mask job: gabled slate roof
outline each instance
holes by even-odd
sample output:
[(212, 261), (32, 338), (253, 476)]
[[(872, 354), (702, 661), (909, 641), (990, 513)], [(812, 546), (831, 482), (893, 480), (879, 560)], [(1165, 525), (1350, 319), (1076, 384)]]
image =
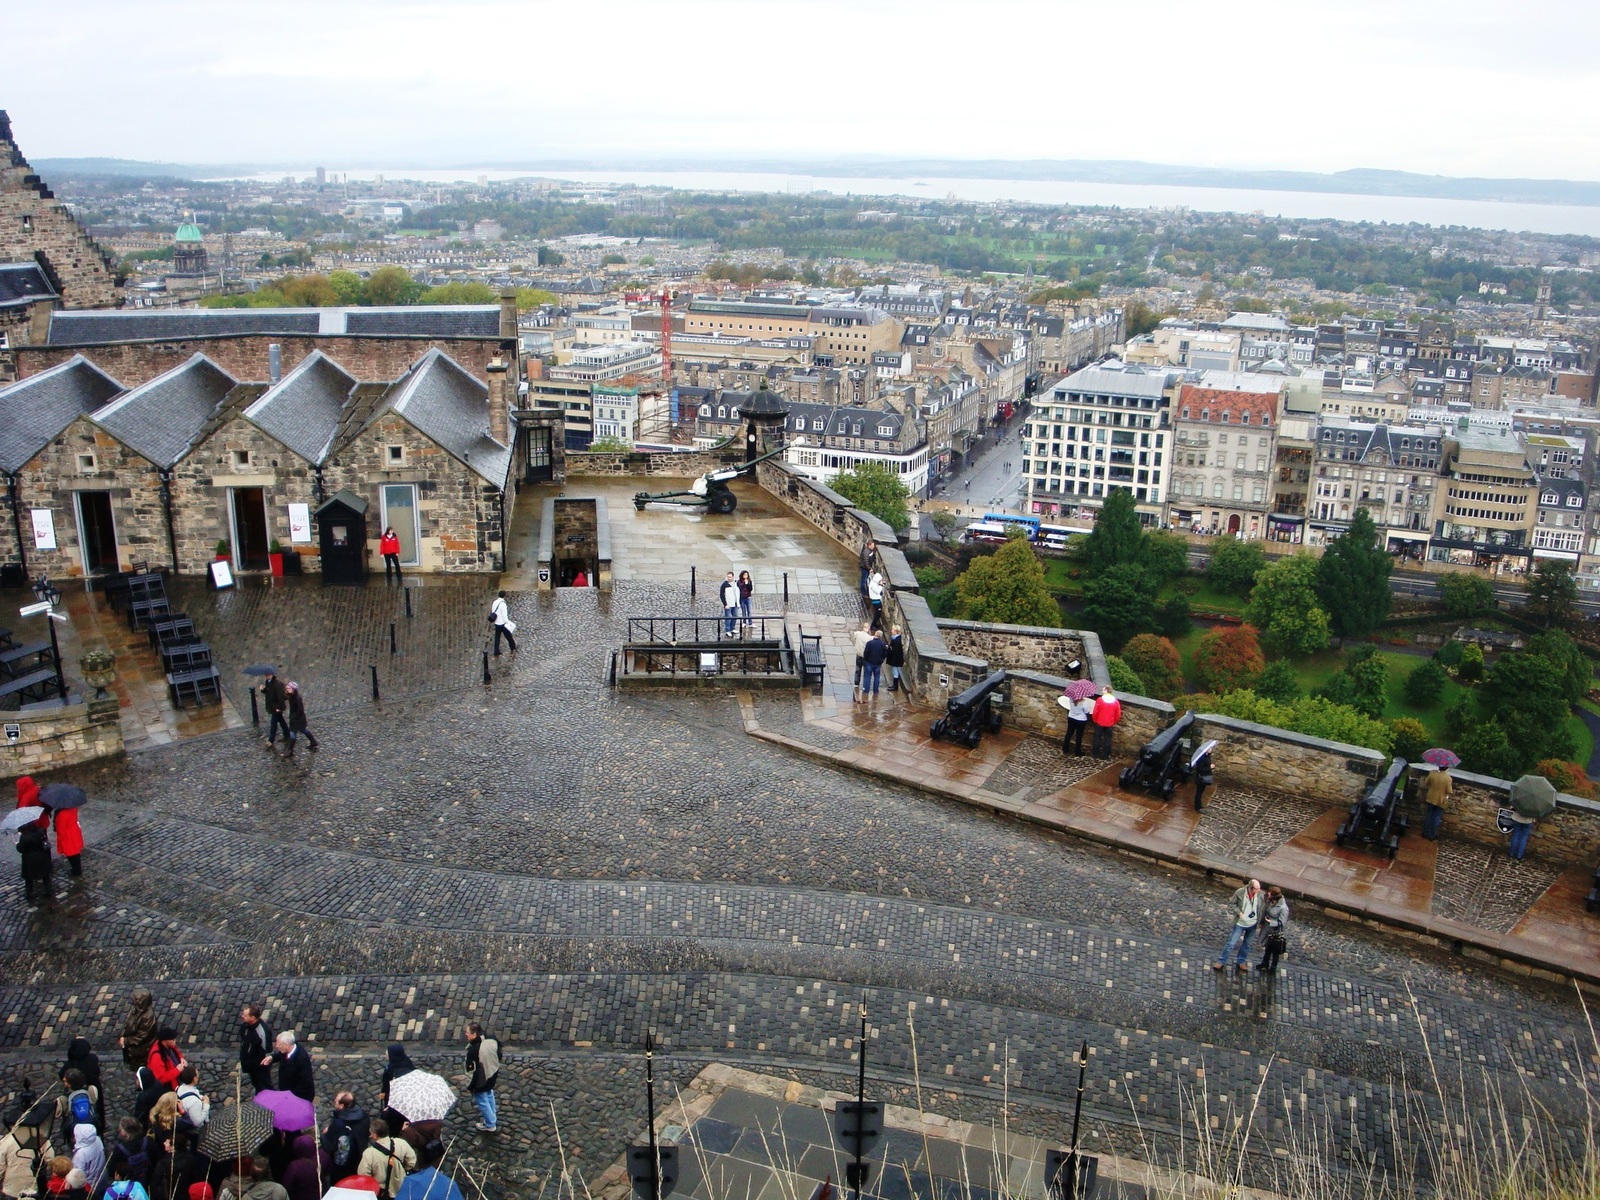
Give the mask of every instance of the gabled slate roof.
[(95, 411), (123, 390), (119, 383), (80, 356), (0, 390), (0, 471), (17, 472), (76, 418)]
[(488, 433), (488, 388), (437, 348), (426, 353), (373, 407), (373, 419), (385, 411), (397, 412), (449, 453), (455, 455), (495, 487), (505, 487), (511, 461), (511, 448), (492, 440)]
[(262, 394), (244, 412), (245, 417), (314, 466), (324, 462), (339, 429), (343, 412), (357, 381), (320, 351), (315, 351), (279, 382)]
[(187, 362), (128, 392), (93, 414), (93, 420), (108, 432), (158, 467), (170, 467), (180, 460), (207, 427), (218, 408), (233, 390), (238, 382), (202, 354), (195, 354)]
[(31, 305), (36, 300), (58, 298), (58, 293), (40, 266), (35, 263), (15, 263), (11, 264), (0, 264), (0, 308)]
[(360, 308), (346, 310), (345, 331), (349, 335), (431, 337), (472, 337), (493, 338), (499, 336), (500, 309), (497, 305), (483, 306), (412, 306), (385, 308)]
[(138, 310), (56, 312), (52, 316), (48, 342), (53, 345), (86, 345), (145, 340), (174, 340), (247, 335), (498, 338), (500, 310), (498, 306), (417, 305), (376, 308), (344, 307), (322, 308)]

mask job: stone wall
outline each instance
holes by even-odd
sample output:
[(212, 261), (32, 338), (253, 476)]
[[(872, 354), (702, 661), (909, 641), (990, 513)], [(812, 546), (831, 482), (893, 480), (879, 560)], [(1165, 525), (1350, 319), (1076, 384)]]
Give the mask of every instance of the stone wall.
[(14, 742), (0, 737), (0, 780), (36, 774), (122, 753), (125, 745), (114, 702), (108, 705), (75, 704), (67, 707), (30, 713), (7, 712), (0, 715), (0, 721), (20, 725), (20, 738)]
[(744, 462), (742, 451), (731, 449), (725, 452), (709, 451), (677, 453), (671, 452), (654, 453), (566, 451), (565, 467), (568, 478), (587, 476), (633, 476), (675, 479), (695, 479), (709, 472)]
[[(1593, 869), (1600, 864), (1600, 803), (1560, 793), (1556, 811), (1536, 824), (1527, 850), (1531, 856), (1568, 865)], [(1509, 805), (1509, 781), (1458, 770), (1452, 771), (1454, 785), (1444, 824), (1444, 835), (1453, 840), (1469, 841), (1503, 852), (1508, 838), (1497, 827), (1498, 810)], [(1419, 787), (1408, 792), (1407, 810), (1412, 816), (1412, 830), (1419, 828), (1424, 810)], [(1411, 772), (1417, 784), (1433, 769), (1418, 763)]]
[(17, 347), (15, 353), (20, 378), (39, 373), (80, 353), (127, 388), (136, 387), (202, 353), (230, 375), (243, 382), (269, 381), (268, 346), (281, 345), (283, 374), (287, 374), (313, 351), (320, 350), (361, 383), (394, 381), (430, 350), (438, 348), (479, 379), (487, 380), (487, 364), (498, 354), (499, 338), (431, 338), (331, 335), (229, 334), (167, 341), (142, 340), (82, 347), (59, 345)]
[[(1010, 704), (1006, 719), (1012, 727), (1060, 740), (1066, 730), (1066, 712), (1057, 702), (1067, 682), (1063, 676), (1028, 670), (1009, 670)], [(1119, 756), (1132, 757), (1148, 741), (1171, 722), (1175, 714), (1174, 706), (1158, 700), (1118, 692), (1118, 698), (1122, 705), (1122, 717), (1114, 731), (1113, 742), (1114, 752)]]
[(1221, 743), (1213, 755), (1213, 773), (1218, 782), (1239, 787), (1269, 789), (1321, 801), (1335, 807), (1353, 804), (1381, 776), (1388, 762), (1387, 756), (1370, 749), (1335, 742), (1215, 714), (1197, 714), (1196, 731), (1200, 740), (1215, 738)]
[(48, 186), (37, 176), (15, 144), (8, 115), (0, 109), (0, 262), (41, 261), (60, 289), (64, 308), (116, 307), (121, 301), (121, 292), (116, 283), (115, 263), (111, 255), (96, 244), (64, 204), (56, 200)]
[[(947, 645), (956, 653), (988, 660), (996, 668), (1036, 671), (1051, 675), (1066, 675), (1066, 665), (1075, 659), (1087, 663), (1084, 636), (1079, 631), (939, 619), (938, 623)], [(1091, 674), (1087, 676), (1108, 683), (1108, 676)], [(1097, 641), (1097, 635), (1089, 634)]]
[[(311, 464), (246, 419), (237, 416), (227, 421), (175, 465), (173, 492), (174, 526), (178, 560), (175, 569), (193, 574), (204, 570), (213, 557), (218, 542), (226, 538), (235, 554), (229, 488), (262, 488), (269, 539), (277, 539), (285, 549), (302, 553), (304, 569), (318, 570), (320, 561), (314, 520), (311, 543), (292, 546), (287, 505), (305, 502), (313, 513), (317, 506)], [(164, 540), (157, 561), (169, 562)], [(249, 463), (237, 463), (235, 453), (248, 453)]]

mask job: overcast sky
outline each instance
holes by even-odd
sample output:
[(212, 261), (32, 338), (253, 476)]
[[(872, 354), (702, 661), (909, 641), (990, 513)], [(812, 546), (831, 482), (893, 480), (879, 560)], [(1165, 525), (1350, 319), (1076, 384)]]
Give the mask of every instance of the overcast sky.
[(174, 0), (61, 0), (7, 7), (0, 99), (30, 157), (104, 156), (192, 163), (258, 161), (300, 166), (444, 166), (622, 155), (811, 158), (852, 155), (964, 158), (1123, 158), (1168, 163), (1319, 170), (1377, 167), (1456, 175), (1600, 178), (1600, 6), (1589, 0), (1277, 0), (1143, 0), (1139, 3), (1067, 0), (626, 0), (415, 3), (344, 0), (185, 3)]

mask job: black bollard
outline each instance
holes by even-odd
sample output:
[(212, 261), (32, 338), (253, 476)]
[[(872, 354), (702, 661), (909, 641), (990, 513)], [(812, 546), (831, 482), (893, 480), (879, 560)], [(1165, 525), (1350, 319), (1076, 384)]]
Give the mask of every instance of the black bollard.
[(371, 665), (370, 669), (371, 673), (371, 681), (372, 699), (377, 702), (380, 698), (378, 675), (375, 665)]
[(411, 588), (404, 588), (405, 609), (405, 613), (408, 619), (413, 617), (412, 607)]
[(783, 571), (783, 599), (786, 606), (789, 602), (789, 581), (787, 571)]
[(252, 686), (249, 690), (251, 706), (251, 720), (253, 725), (259, 726), (259, 713), (256, 687)]
[(696, 596), (696, 567), (691, 564), (691, 580), (690, 587), (691, 597)]
[(389, 630), (390, 636), (390, 650), (391, 656), (396, 655), (396, 623), (391, 621)]
[(617, 679), (617, 672), (618, 652), (613, 650), (611, 654), (609, 680), (610, 686), (615, 687)]
[(482, 654), (482, 670), (483, 682), (486, 686), (492, 682), (489, 666), (489, 653), (486, 648)]

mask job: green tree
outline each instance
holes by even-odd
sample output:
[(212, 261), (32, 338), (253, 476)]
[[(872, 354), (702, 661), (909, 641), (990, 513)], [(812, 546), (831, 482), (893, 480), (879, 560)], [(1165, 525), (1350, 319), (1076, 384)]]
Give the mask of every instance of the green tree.
[(1345, 533), (1331, 541), (1318, 565), (1315, 589), (1321, 606), (1328, 615), (1331, 629), (1341, 639), (1366, 636), (1387, 617), (1392, 601), (1389, 579), (1394, 560), (1380, 543), (1373, 520), (1365, 508), (1359, 508)]
[(1153, 331), (1167, 314), (1154, 310), (1142, 302), (1134, 299), (1124, 310), (1125, 338), (1131, 339)]
[(1555, 665), (1561, 673), (1563, 682), (1563, 693), (1569, 705), (1575, 705), (1586, 696), (1593, 684), (1593, 666), (1589, 658), (1573, 639), (1561, 631), (1552, 631), (1532, 637), (1528, 643), (1527, 652), (1543, 658)]
[(956, 513), (949, 510), (936, 510), (930, 514), (930, 520), (941, 541), (948, 543), (952, 543), (958, 540), (958, 535), (964, 524), (962, 518)]
[(1577, 596), (1577, 587), (1571, 569), (1564, 563), (1546, 559), (1540, 561), (1529, 581), (1527, 607), (1530, 615), (1543, 622), (1546, 628), (1571, 618), (1575, 611)]
[(462, 281), (458, 280), (430, 288), (423, 292), (420, 298), (421, 303), (433, 305), (484, 305), (496, 302), (497, 298), (495, 291), (488, 285), (478, 281)]
[(1429, 746), (1427, 731), (1421, 723), (1413, 718), (1403, 717), (1390, 721), (1390, 728), (1394, 737), (1394, 755), (1412, 762), (1419, 760), (1421, 755)]
[(1043, 567), (1024, 537), (1011, 538), (993, 554), (976, 558), (955, 581), (956, 596), (954, 615), (959, 619), (1005, 624), (1059, 628), (1062, 624), (1060, 610), (1046, 583)]
[(1117, 566), (1141, 563), (1143, 532), (1132, 491), (1117, 488), (1107, 496), (1085, 544), (1084, 561), (1092, 572), (1103, 572)]
[(1212, 549), (1205, 573), (1206, 577), (1217, 590), (1247, 597), (1253, 588), (1256, 575), (1266, 564), (1265, 553), (1258, 542), (1226, 538), (1218, 541)]
[(1085, 584), (1083, 618), (1085, 624), (1099, 634), (1106, 647), (1115, 651), (1136, 633), (1153, 628), (1155, 587), (1144, 567), (1129, 562), (1102, 570)]
[(1369, 655), (1348, 663), (1317, 691), (1317, 695), (1353, 708), (1371, 718), (1380, 718), (1387, 704), (1388, 669), (1383, 662)]
[(1169, 639), (1146, 633), (1133, 636), (1122, 650), (1121, 656), (1140, 677), (1146, 689), (1144, 694), (1162, 700), (1170, 700), (1184, 690), (1181, 662), (1178, 652)]
[(326, 277), (321, 275), (289, 276), (277, 282), (276, 288), (282, 295), (285, 304), (295, 307), (330, 307), (339, 304), (337, 293)]
[(1505, 731), (1494, 722), (1475, 720), (1469, 722), (1452, 744), (1468, 770), (1502, 778), (1515, 778), (1522, 774), (1523, 758), (1514, 751)]
[(524, 287), (516, 288), (516, 301), (519, 311), (530, 311), (546, 305), (557, 305), (560, 301), (554, 293), (543, 289)]
[(1463, 572), (1453, 572), (1438, 577), (1436, 583), (1446, 615), (1457, 618), (1470, 617), (1493, 608), (1495, 603), (1492, 584), (1485, 578)]
[(1486, 666), (1482, 648), (1477, 643), (1467, 643), (1462, 646), (1457, 670), (1458, 678), (1464, 683), (1473, 683), (1482, 678)]
[(338, 303), (343, 306), (357, 306), (364, 302), (365, 295), (364, 284), (360, 276), (354, 272), (346, 270), (337, 270), (329, 274), (328, 281), (338, 297)]
[(1202, 684), (1210, 691), (1220, 693), (1247, 688), (1265, 666), (1256, 629), (1247, 623), (1235, 626), (1222, 626), (1202, 636), (1196, 655), (1196, 665)]
[[(412, 278), (409, 272), (398, 266), (390, 265), (376, 268), (366, 280), (365, 295), (366, 303), (378, 306), (408, 305), (416, 303), (424, 291), (423, 286)], [(455, 303), (458, 301), (434, 301), (438, 303)]]
[(1137, 695), (1146, 695), (1146, 688), (1144, 682), (1134, 670), (1121, 658), (1115, 655), (1109, 655), (1106, 659), (1107, 670), (1112, 688), (1118, 693)]
[(1247, 611), (1248, 619), (1259, 629), (1263, 643), (1277, 653), (1297, 656), (1312, 653), (1327, 646), (1329, 639), (1329, 621), (1327, 613), (1318, 604), (1316, 592), (1317, 560), (1301, 552), (1263, 568), (1258, 575)]
[(1497, 660), (1486, 685), (1477, 692), (1479, 714), (1502, 729), (1521, 771), (1542, 758), (1571, 759), (1576, 749), (1565, 724), (1570, 711), (1565, 675), (1561, 665), (1531, 652), (1504, 654)]
[(1415, 669), (1407, 679), (1403, 689), (1406, 701), (1416, 707), (1429, 707), (1437, 703), (1443, 693), (1449, 678), (1443, 668), (1434, 659), (1428, 659)]
[(1347, 706), (1338, 705), (1322, 697), (1302, 697), (1290, 704), (1280, 704), (1267, 699), (1248, 689), (1240, 689), (1221, 695), (1196, 695), (1187, 700), (1197, 712), (1209, 712), (1289, 730), (1348, 744), (1367, 747), (1388, 754), (1394, 745), (1394, 733), (1389, 725), (1372, 719)]
[(1183, 576), (1188, 570), (1188, 544), (1181, 536), (1169, 532), (1153, 530), (1142, 532), (1139, 560), (1159, 586)]
[(1302, 692), (1296, 673), (1286, 660), (1279, 658), (1267, 663), (1263, 670), (1254, 678), (1250, 688), (1258, 695), (1281, 704), (1291, 704), (1302, 696)]
[(620, 254), (614, 253), (608, 253), (601, 258), (601, 266), (622, 265), (626, 263), (626, 257)]
[(600, 437), (592, 440), (588, 448), (590, 452), (605, 453), (629, 452), (634, 449), (633, 443), (625, 439), (617, 437)]
[(1190, 605), (1187, 597), (1181, 594), (1175, 594), (1158, 605), (1155, 618), (1157, 630), (1165, 637), (1170, 639), (1185, 637), (1193, 628)]
[(539, 266), (559, 267), (565, 265), (566, 259), (564, 254), (546, 245), (542, 245), (537, 248), (537, 262)]
[(898, 476), (879, 462), (865, 461), (850, 470), (836, 475), (829, 486), (858, 507), (878, 517), (898, 533), (906, 532), (910, 524), (907, 503), (910, 493)]

